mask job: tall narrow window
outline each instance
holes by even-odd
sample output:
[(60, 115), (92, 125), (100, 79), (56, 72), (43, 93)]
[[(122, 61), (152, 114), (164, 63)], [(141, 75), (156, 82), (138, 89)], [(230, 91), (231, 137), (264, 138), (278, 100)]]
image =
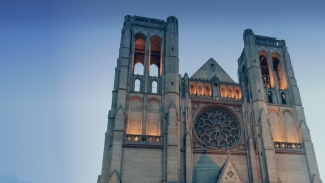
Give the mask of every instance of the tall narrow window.
[(225, 85), (221, 85), (220, 88), (220, 93), (222, 98), (226, 98), (227, 97), (227, 93), (226, 86)]
[(281, 92), (281, 94), (282, 104), (286, 105), (286, 97), (284, 92)]
[(134, 91), (140, 92), (140, 79), (137, 79), (136, 78), (135, 83)]
[(270, 91), (269, 90), (267, 94), (268, 96), (268, 103), (273, 103), (273, 101), (272, 92)]
[(150, 76), (153, 76), (158, 77), (159, 76), (159, 72), (158, 68), (156, 64), (152, 64), (151, 66), (150, 64)]
[(207, 83), (205, 87), (205, 92), (206, 96), (211, 96), (211, 92), (212, 94), (210, 87), (209, 83), (208, 85)]
[(230, 99), (234, 98), (233, 86), (232, 88), (232, 86), (228, 86), (228, 98), (232, 98)]
[(273, 68), (275, 72), (276, 77), (278, 82), (279, 89), (283, 89), (282, 82), (283, 82), (282, 79), (283, 79), (281, 66), (279, 61), (278, 58), (274, 57), (272, 58), (273, 62)]
[(266, 88), (271, 88), (269, 73), (267, 60), (262, 54), (260, 57), (260, 65), (262, 73), (262, 77), (265, 89)]
[(149, 74), (151, 76), (160, 76), (161, 68), (161, 40), (158, 36), (154, 36), (151, 38), (150, 49), (150, 59), (149, 63), (150, 67)]
[(157, 83), (158, 82), (154, 81), (152, 83), (152, 93), (157, 93)]
[(190, 95), (195, 95), (196, 93), (196, 87), (194, 82), (191, 82), (190, 85)]
[(202, 83), (199, 83), (197, 87), (197, 92), (199, 96), (203, 96), (204, 94)]
[(134, 52), (133, 67), (133, 74), (136, 74), (143, 75), (143, 68), (145, 61), (145, 37), (141, 34), (140, 34), (136, 36)]

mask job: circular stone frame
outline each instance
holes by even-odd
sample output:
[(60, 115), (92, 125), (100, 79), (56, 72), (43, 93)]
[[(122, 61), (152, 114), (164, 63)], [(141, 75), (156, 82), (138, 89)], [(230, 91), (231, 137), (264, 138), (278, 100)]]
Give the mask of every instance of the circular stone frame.
[(212, 106), (201, 109), (195, 119), (193, 126), (193, 132), (197, 138), (205, 145), (214, 149), (226, 149), (234, 146), (241, 140), (242, 136), (242, 125), (236, 114), (227, 109), (215, 106)]

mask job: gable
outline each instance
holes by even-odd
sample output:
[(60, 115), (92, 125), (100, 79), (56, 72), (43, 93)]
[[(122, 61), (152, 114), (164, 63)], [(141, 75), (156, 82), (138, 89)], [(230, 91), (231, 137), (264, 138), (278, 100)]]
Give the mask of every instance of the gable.
[(219, 79), (219, 81), (224, 82), (236, 83), (231, 79), (231, 78), (216, 61), (212, 58), (210, 58), (204, 65), (191, 76), (191, 79), (202, 79), (209, 80), (216, 75)]
[(243, 183), (239, 175), (229, 158), (230, 157), (228, 157), (221, 171), (219, 176), (218, 177), (217, 183)]

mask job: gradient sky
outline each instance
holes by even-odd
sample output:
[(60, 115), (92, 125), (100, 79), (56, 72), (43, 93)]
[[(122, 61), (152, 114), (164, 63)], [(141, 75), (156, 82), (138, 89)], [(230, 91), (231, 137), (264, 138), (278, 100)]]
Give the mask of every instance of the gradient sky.
[(179, 23), (179, 42), (180, 72), (182, 76), (186, 71), (190, 76), (212, 56), (234, 80), (238, 82), (237, 71), (237, 60), (243, 48), (243, 31), (249, 27), (258, 35), (264, 35), (286, 40), (300, 91), (307, 121), (314, 145), (321, 176), (325, 180), (325, 154), (324, 137), (325, 121), (322, 116), (325, 102), (324, 70), (325, 66), (324, 54), (325, 50), (325, 1), (282, 1), (274, 0), (266, 2), (258, 1), (151, 1), (132, 0), (126, 1), (96, 0), (92, 1), (29, 1), (1, 0), (0, 5), (0, 152), (0, 174), (15, 175), (21, 180), (37, 183), (83, 183), (96, 182), (101, 170), (102, 153), (107, 122), (107, 115), (111, 102), (111, 91), (113, 87), (114, 72), (120, 43), (120, 35), (125, 15), (136, 15), (166, 20), (169, 15), (177, 16)]

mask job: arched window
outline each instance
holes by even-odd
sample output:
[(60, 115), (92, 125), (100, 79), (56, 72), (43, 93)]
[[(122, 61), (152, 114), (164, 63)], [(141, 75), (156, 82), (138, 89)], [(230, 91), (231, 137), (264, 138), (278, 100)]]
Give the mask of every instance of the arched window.
[(234, 98), (233, 86), (232, 88), (232, 86), (228, 86), (228, 98), (232, 98), (230, 99)]
[[(134, 49), (133, 70), (133, 74), (136, 74), (143, 75), (143, 67), (145, 62), (145, 37), (141, 34), (137, 35), (136, 37)], [(137, 68), (137, 70), (136, 70), (135, 66), (141, 67), (139, 66), (141, 65), (142, 67), (142, 69)], [(139, 70), (141, 70), (142, 72), (139, 73), (138, 69)], [(139, 63), (140, 63), (142, 64), (138, 64)]]
[(262, 75), (262, 77), (265, 89), (266, 88), (271, 88), (270, 79), (267, 60), (262, 54), (260, 57), (260, 64)]
[(157, 93), (157, 83), (158, 82), (154, 81), (152, 83), (152, 93)]
[(279, 89), (284, 90), (286, 89), (286, 80), (283, 72), (282, 71), (281, 65), (279, 59), (276, 57), (272, 57), (273, 63), (273, 69), (275, 73), (278, 83), (278, 85)]
[(211, 96), (211, 92), (210, 85), (208, 84), (206, 84), (205, 88), (205, 92), (206, 96)]
[(195, 95), (196, 93), (196, 87), (194, 82), (191, 82), (190, 85), (190, 95)]
[(222, 98), (226, 98), (227, 97), (227, 93), (226, 86), (225, 85), (221, 85), (220, 88), (220, 93)]
[(150, 66), (150, 76), (154, 76), (158, 77), (159, 75), (159, 71), (157, 65), (153, 64), (151, 65)]
[(135, 82), (134, 91), (140, 92), (140, 79), (136, 79)]
[(235, 96), (237, 100), (241, 99), (242, 98), (242, 94), (240, 88), (237, 86), (235, 89)]
[(133, 97), (130, 99), (129, 110), (128, 120), (127, 129), (127, 134), (142, 134), (142, 105), (142, 100), (140, 97), (136, 96), (137, 97)]
[(267, 94), (268, 98), (268, 103), (273, 103), (273, 101), (272, 92), (270, 91), (269, 90)]
[(198, 86), (197, 92), (199, 96), (203, 96), (204, 94), (203, 87), (201, 83), (199, 83)]
[(134, 67), (134, 74), (137, 75), (143, 75), (143, 68), (144, 68), (142, 63), (137, 63)]
[(282, 104), (286, 105), (286, 97), (284, 92), (281, 92), (281, 94)]
[[(152, 36), (150, 41), (150, 59), (149, 63), (150, 67), (149, 74), (151, 76), (160, 76), (161, 68), (161, 39), (157, 36)], [(156, 66), (156, 68), (151, 68), (154, 66)]]

